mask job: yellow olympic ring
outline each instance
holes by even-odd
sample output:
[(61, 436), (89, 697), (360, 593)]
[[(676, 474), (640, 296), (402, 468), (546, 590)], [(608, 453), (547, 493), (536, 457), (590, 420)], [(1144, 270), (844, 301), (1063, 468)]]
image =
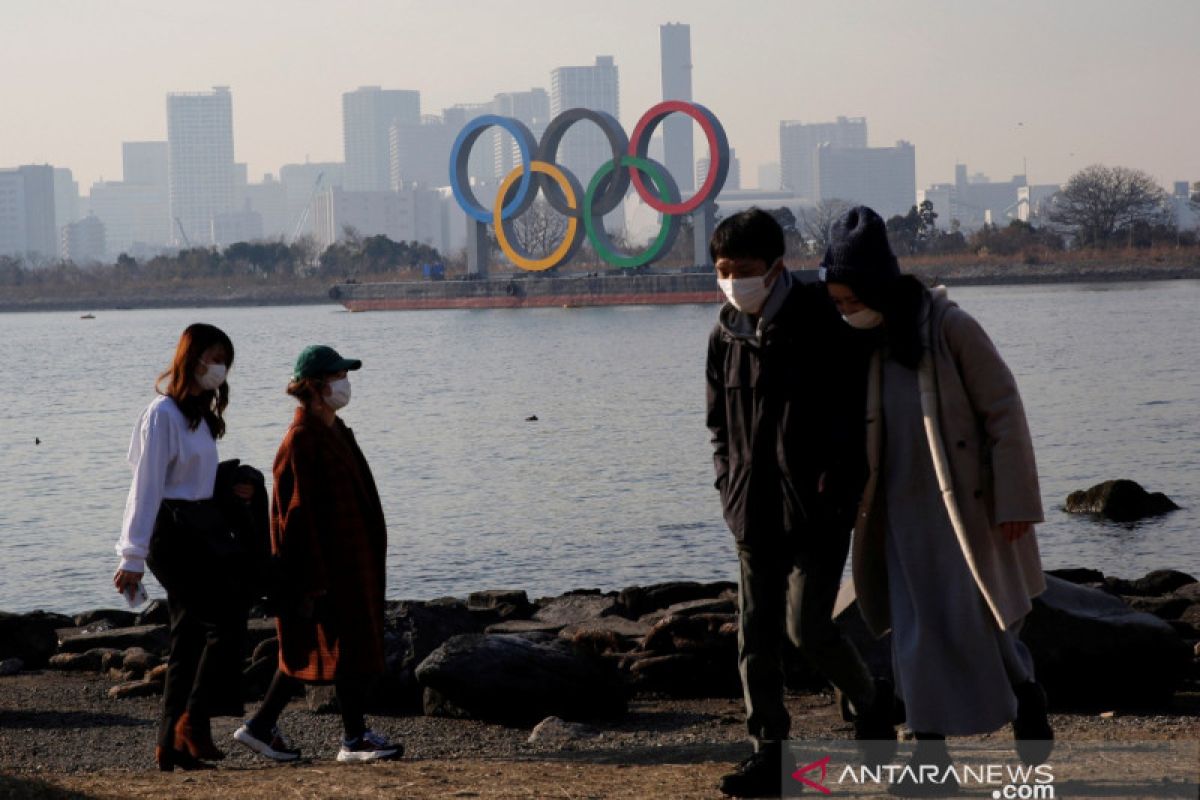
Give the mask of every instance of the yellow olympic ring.
[[(502, 220), (503, 202), (513, 183), (521, 177), (524, 172), (524, 165), (516, 167), (502, 182), (497, 192), (497, 201), (493, 210), (493, 224), (497, 243), (505, 256), (517, 267), (530, 271), (542, 271), (557, 265), (569, 252), (579, 231), (579, 220), (575, 217), (569, 217), (567, 229), (560, 245), (551, 253), (540, 259), (529, 258), (517, 252), (508, 240)], [(541, 161), (530, 161), (530, 168), (533, 172), (545, 174), (554, 179), (564, 194), (569, 208), (574, 209), (578, 208), (578, 198), (563, 172), (556, 166), (550, 163)]]

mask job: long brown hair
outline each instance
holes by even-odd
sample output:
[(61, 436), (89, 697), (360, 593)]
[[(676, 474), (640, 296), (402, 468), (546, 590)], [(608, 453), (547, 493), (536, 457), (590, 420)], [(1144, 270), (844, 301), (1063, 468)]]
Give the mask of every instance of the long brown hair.
[(191, 430), (197, 430), (201, 420), (206, 421), (214, 439), (222, 438), (226, 429), (223, 414), (229, 402), (229, 385), (224, 380), (216, 390), (205, 390), (195, 396), (191, 394), (195, 372), (203, 354), (211, 347), (219, 346), (224, 350), (226, 368), (232, 368), (234, 359), (234, 349), (230, 338), (217, 327), (202, 323), (196, 323), (187, 327), (180, 337), (171, 366), (160, 375), (156, 383), (156, 390), (161, 394), (171, 397), (187, 419)]

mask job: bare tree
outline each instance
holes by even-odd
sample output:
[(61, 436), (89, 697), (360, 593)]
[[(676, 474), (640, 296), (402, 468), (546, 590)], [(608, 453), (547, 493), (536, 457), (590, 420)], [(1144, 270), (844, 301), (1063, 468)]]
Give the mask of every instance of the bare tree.
[(541, 258), (552, 252), (558, 245), (567, 231), (568, 219), (554, 211), (544, 198), (538, 197), (528, 209), (513, 221), (514, 244), (529, 257)]
[(1051, 221), (1072, 233), (1081, 245), (1103, 246), (1112, 241), (1118, 231), (1131, 233), (1138, 224), (1151, 225), (1164, 223), (1167, 212), (1165, 191), (1145, 172), (1129, 168), (1092, 165), (1073, 175), (1057, 196), (1050, 214)]
[(797, 221), (797, 227), (804, 239), (812, 243), (812, 247), (817, 255), (823, 255), (830, 242), (830, 230), (833, 223), (844, 213), (853, 206), (852, 202), (836, 198), (820, 200), (813, 208), (801, 208)]

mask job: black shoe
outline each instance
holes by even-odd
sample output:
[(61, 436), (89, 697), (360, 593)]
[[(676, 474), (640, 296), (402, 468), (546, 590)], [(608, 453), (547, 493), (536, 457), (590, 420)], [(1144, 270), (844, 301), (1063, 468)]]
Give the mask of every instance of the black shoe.
[(1048, 704), (1046, 694), (1042, 687), (1034, 681), (1028, 681), (1014, 688), (1018, 704), (1017, 715), (1012, 724), (1017, 754), (1023, 763), (1029, 766), (1036, 766), (1045, 763), (1053, 749), (1054, 733), (1048, 718)]
[(729, 796), (750, 798), (771, 797), (780, 797), (782, 790), (782, 744), (777, 742), (763, 744), (761, 749), (740, 763), (734, 771), (723, 776), (718, 787), (722, 793)]
[(896, 732), (892, 720), (894, 701), (894, 687), (891, 681), (883, 678), (877, 678), (875, 682), (875, 694), (873, 703), (867, 708), (853, 715), (855, 738), (859, 743), (866, 763), (874, 765), (889, 762), (895, 755), (897, 748)]

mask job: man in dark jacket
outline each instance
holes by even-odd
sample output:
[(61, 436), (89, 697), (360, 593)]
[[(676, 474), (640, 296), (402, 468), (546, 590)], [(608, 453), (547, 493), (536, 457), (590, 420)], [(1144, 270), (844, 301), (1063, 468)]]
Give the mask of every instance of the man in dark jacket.
[(775, 218), (757, 208), (728, 217), (716, 229), (709, 245), (721, 287), (728, 299), (710, 338), (707, 362), (707, 424), (712, 433), (716, 479), (727, 523), (735, 538), (740, 565), (739, 616), (739, 666), (754, 754), (721, 780), (723, 793), (740, 796), (779, 795), (784, 742), (791, 724), (784, 702), (784, 633), (846, 696), (856, 709), (856, 735), (860, 738), (895, 738), (883, 709), (892, 691), (879, 691), (856, 649), (830, 618), (847, 555), (858, 498), (865, 478), (864, 427), (867, 350), (858, 333), (842, 322), (821, 284), (805, 284), (784, 267), (785, 237)]

